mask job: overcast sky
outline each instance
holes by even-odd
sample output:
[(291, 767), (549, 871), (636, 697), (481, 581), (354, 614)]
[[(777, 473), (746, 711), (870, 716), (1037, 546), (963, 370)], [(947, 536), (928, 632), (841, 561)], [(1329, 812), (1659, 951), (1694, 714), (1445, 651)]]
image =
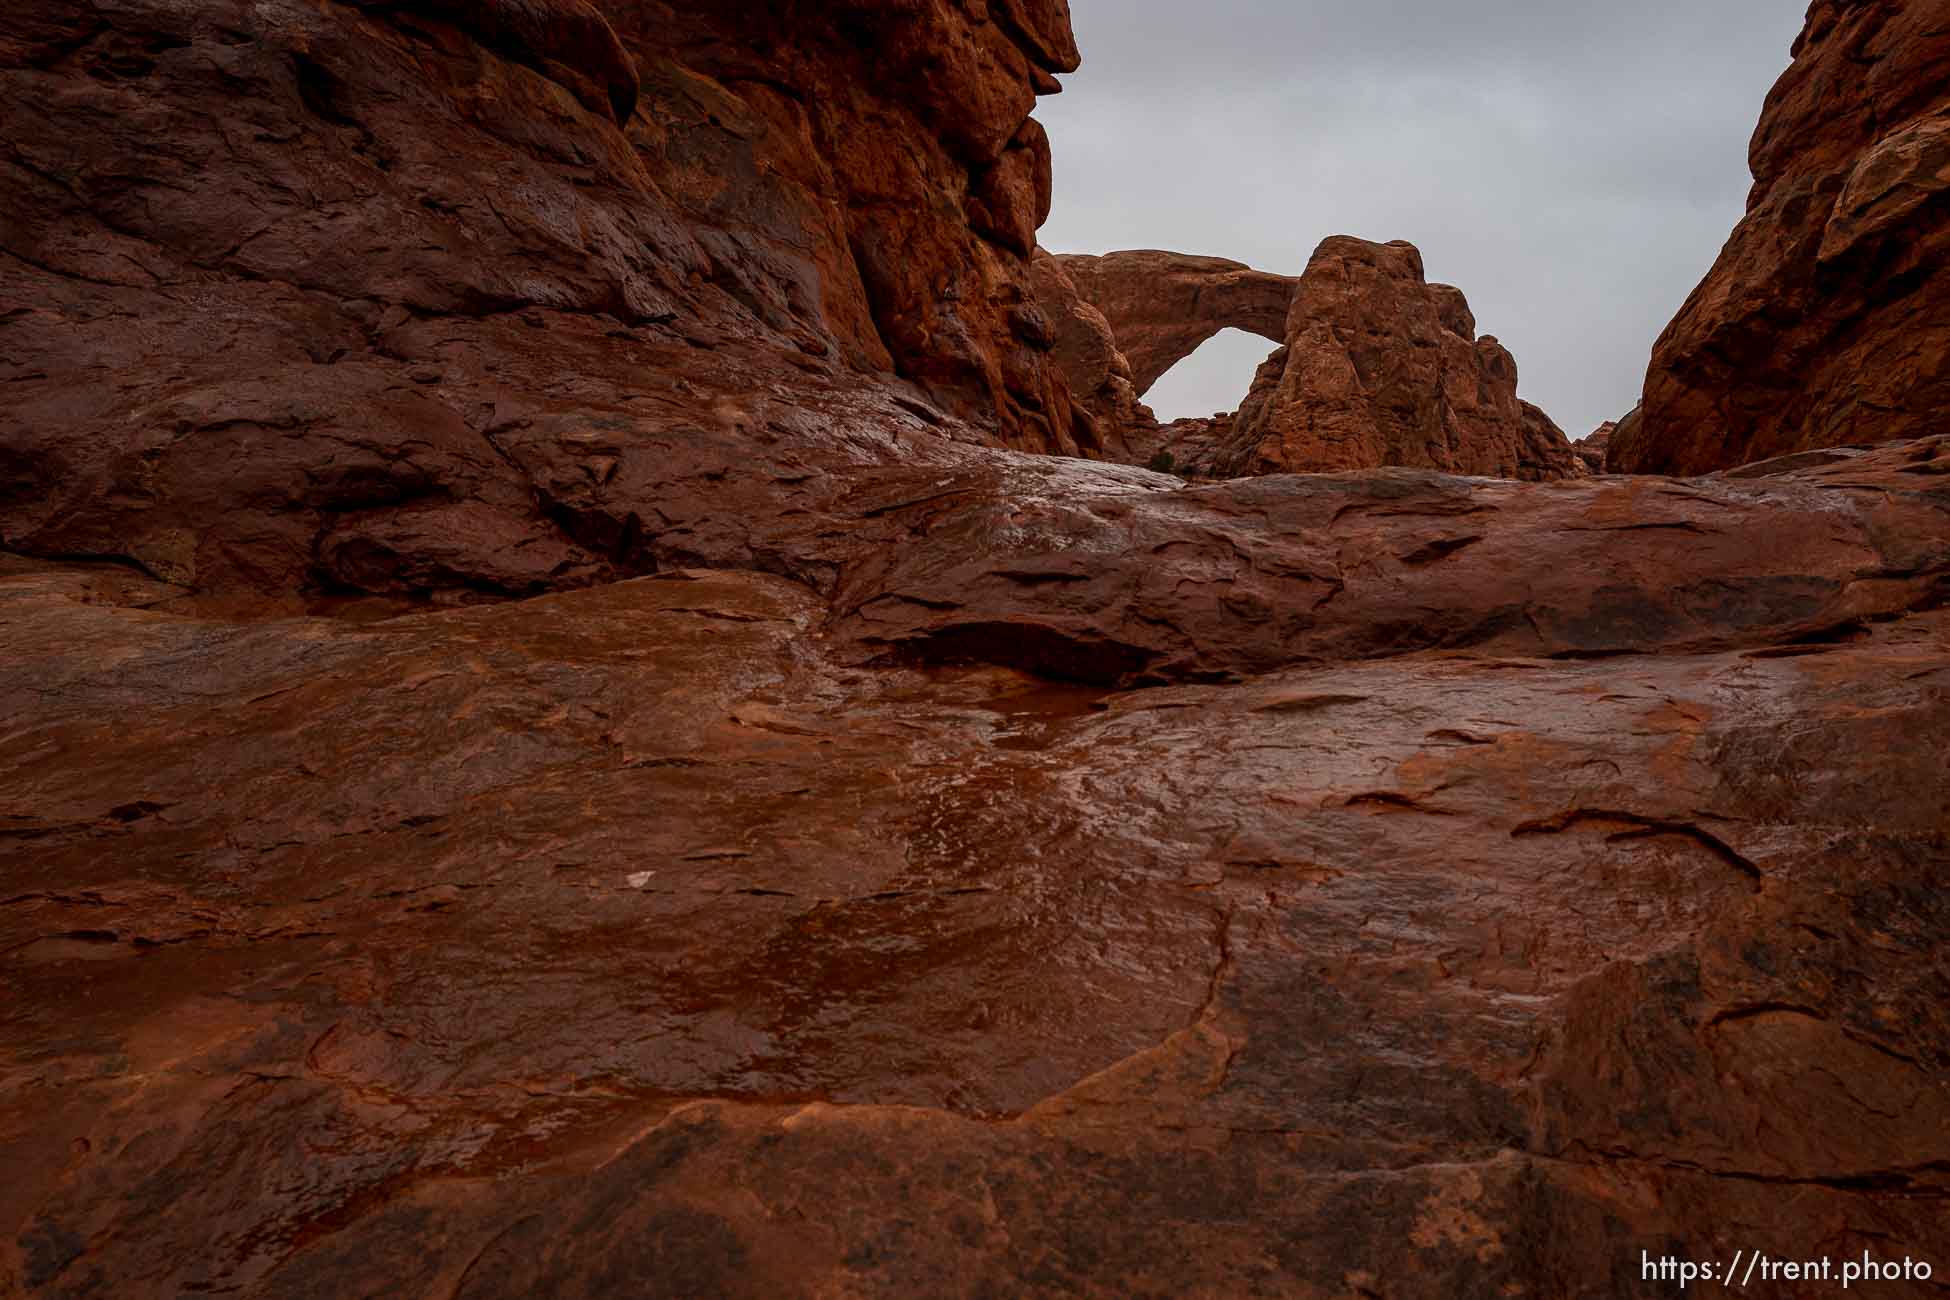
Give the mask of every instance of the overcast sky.
[[(1518, 358), (1522, 392), (1577, 438), (1636, 403), (1653, 342), (1709, 267), (1745, 207), (1748, 145), (1767, 90), (1785, 67), (1807, 0), (1242, 0), (1071, 0), (1085, 66), (1038, 109), (1054, 140), (1057, 180), (1054, 212), (1040, 239), (1055, 252), (1153, 248), (1230, 257), (1267, 270), (1298, 275), (1318, 241), (1331, 234), (1414, 241), (1423, 251), (1430, 278), (1463, 288), (1484, 333), (1497, 335)], [(1235, 408), (1268, 344), (1233, 332), (1213, 340), (1153, 388), (1151, 401), (1164, 419)]]

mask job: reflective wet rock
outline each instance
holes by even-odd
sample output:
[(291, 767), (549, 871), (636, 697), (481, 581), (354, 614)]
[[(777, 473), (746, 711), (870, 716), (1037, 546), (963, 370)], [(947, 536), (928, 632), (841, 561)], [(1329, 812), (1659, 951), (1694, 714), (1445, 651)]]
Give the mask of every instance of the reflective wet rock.
[(1434, 651), (1110, 695), (977, 665), (859, 671), (835, 659), (816, 597), (781, 578), (700, 570), (473, 610), (238, 623), (168, 612), (173, 593), (117, 570), (12, 563), (0, 585), (6, 709), (0, 944), (11, 990), (0, 1076), (7, 1276), (33, 1294), (160, 1293), (773, 1294), (1124, 1290), (1129, 1277), (1170, 1292), (1361, 1286), (1384, 1293), (1618, 1294), (1647, 1243), (1712, 1240), (1787, 1251), (1890, 1232), (1940, 1248), (1948, 979), (1940, 960), (1950, 765), (1916, 761), (1950, 736), (1950, 621), (1938, 610), (1791, 647), (1591, 660)]
[[(463, 589), (501, 598), (629, 575), (632, 564), (568, 530), (508, 447), (544, 419), (598, 435), (641, 413), (725, 431), (769, 395), (870, 382), (989, 445), (1080, 451), (1066, 382), (1034, 324), (1025, 231), (1046, 216), (1051, 173), (1046, 143), (1029, 115), (1051, 71), (1076, 66), (1063, 4), (997, 5), (994, 19), (948, 4), (797, 4), (761, 20), (747, 3), (630, 5), (567, 0), (317, 6), (292, 0), (111, 0), (98, 6), (35, 0), (0, 39), (0, 101), (12, 150), (0, 196), (0, 367), (0, 542), (16, 552), (126, 558), (166, 581), (240, 592)], [(657, 532), (653, 506), (638, 502), (638, 532)]]
[(900, 543), (873, 551), (845, 572), (833, 626), (864, 660), (1002, 660), (1058, 677), (1109, 684), (1231, 678), (1302, 663), (1451, 649), (1569, 658), (1818, 642), (1851, 635), (1869, 622), (1940, 605), (1950, 584), (1950, 494), (1940, 472), (1950, 451), (1940, 439), (1767, 465), (1727, 478), (1527, 484), (1400, 471), (1245, 479), (1170, 493), (1099, 467), (1024, 459), (996, 472), (938, 477), (885, 519), (906, 529)]

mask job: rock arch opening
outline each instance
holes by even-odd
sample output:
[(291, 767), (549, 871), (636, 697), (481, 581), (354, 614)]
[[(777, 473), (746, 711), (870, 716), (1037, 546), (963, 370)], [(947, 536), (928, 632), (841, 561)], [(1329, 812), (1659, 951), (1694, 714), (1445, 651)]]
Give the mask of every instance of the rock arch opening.
[(1150, 389), (1143, 399), (1161, 422), (1229, 415), (1240, 408), (1260, 368), (1276, 346), (1262, 336), (1229, 326), (1216, 332), (1168, 370)]
[(1055, 259), (1084, 299), (1102, 312), (1121, 352), (1130, 362), (1131, 381), (1139, 397), (1147, 395), (1160, 379), (1220, 330), (1234, 329), (1257, 334), (1277, 348), (1285, 341), (1288, 309), (1297, 286), (1297, 278), (1269, 273), (1226, 259), (1151, 250), (1131, 250), (1102, 255), (1058, 254)]

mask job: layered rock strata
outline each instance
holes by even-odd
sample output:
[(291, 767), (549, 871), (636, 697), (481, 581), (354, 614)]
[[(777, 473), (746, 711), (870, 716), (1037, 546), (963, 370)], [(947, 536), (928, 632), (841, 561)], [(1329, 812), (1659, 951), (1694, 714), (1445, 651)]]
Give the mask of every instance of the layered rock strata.
[(1769, 96), (1750, 149), (1754, 184), (1747, 211), (1716, 264), (1656, 344), (1644, 391), (1643, 418), (1631, 437), (1615, 440), (1611, 467), (1627, 473), (1700, 473), (1805, 450), (1936, 432), (1950, 397), (1950, 178), (1950, 32), (1937, 5), (1899, 0), (1816, 0), (1789, 67)]
[(1750, 476), (1643, 485), (1613, 480), (1531, 484), (1464, 479), (1411, 470), (1242, 479), (1166, 494), (1105, 467), (1071, 467), (1030, 459), (925, 479), (935, 495), (885, 519), (901, 543), (867, 548), (837, 588), (833, 633), (855, 662), (1006, 662), (1045, 674), (1109, 686), (1240, 677), (1301, 664), (1454, 649), (1541, 658), (1598, 658), (1634, 653), (1690, 653), (1851, 637), (1870, 624), (1929, 609), (1950, 595), (1950, 442), (1938, 438), (1897, 448), (1760, 467)]
[[(949, 4), (790, 5), (759, 23), (746, 5), (528, 3), (375, 5), (117, 0), (85, 5), (36, 0), (0, 40), (0, 106), (9, 128), (0, 198), (0, 370), (10, 398), (0, 416), (0, 542), (20, 552), (117, 556), (167, 580), (235, 591), (467, 587), (509, 595), (632, 572), (628, 553), (667, 525), (644, 510), (629, 537), (583, 534), (519, 447), (560, 418), (599, 443), (630, 410), (679, 409), (702, 430), (740, 425), (744, 415), (690, 395), (693, 371), (741, 370), (740, 402), (897, 371), (923, 420), (958, 413), (964, 437), (1041, 451), (1084, 451), (1026, 259), (1050, 192), (1047, 141), (1028, 117), (1038, 89), (1076, 61), (1062, 4), (1021, 2), (980, 14)], [(584, 347), (614, 383), (567, 368)]]

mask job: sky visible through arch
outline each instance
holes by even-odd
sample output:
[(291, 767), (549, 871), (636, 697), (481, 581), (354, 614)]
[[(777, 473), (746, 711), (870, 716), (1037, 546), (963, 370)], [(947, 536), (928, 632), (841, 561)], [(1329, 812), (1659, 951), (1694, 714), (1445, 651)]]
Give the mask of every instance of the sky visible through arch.
[[(1787, 65), (1806, 0), (1486, 0), (1200, 0), (1071, 0), (1085, 66), (1038, 107), (1056, 154), (1055, 208), (1040, 242), (1059, 253), (1151, 248), (1230, 257), (1269, 271), (1298, 275), (1318, 241), (1334, 233), (1421, 246), (1430, 277), (1464, 289), (1483, 333), (1497, 335), (1518, 359), (1522, 395), (1546, 409), (1575, 439), (1635, 404), (1654, 341), (1710, 266), (1745, 207), (1748, 144), (1768, 89)], [(1235, 407), (1266, 345), (1223, 334), (1182, 363), (1154, 389), (1164, 419)]]

